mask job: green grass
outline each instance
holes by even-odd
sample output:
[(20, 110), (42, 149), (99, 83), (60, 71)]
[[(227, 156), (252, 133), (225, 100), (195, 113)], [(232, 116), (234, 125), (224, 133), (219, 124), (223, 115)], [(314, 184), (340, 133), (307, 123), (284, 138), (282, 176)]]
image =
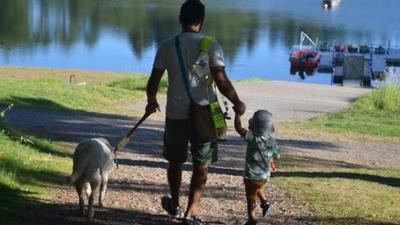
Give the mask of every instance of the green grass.
[(297, 204), (304, 205), (307, 210), (311, 211), (313, 220), (328, 222), (334, 224), (364, 224), (368, 222), (379, 222), (400, 223), (400, 208), (397, 203), (400, 201), (400, 170), (390, 169), (364, 167), (343, 162), (323, 160), (315, 158), (292, 156), (283, 156), (278, 165), (285, 170), (277, 174), (273, 181), (286, 190), (290, 195), (294, 197)]
[(70, 171), (70, 154), (69, 150), (56, 145), (47, 140), (38, 138), (31, 136), (22, 138), (22, 133), (6, 131), (4, 124), (0, 120), (0, 212), (1, 224), (22, 224), (23, 220), (21, 214), (27, 201), (37, 200), (47, 195), (49, 189), (53, 186), (61, 183), (64, 179), (66, 173)]
[[(396, 224), (400, 223), (400, 208), (397, 204), (400, 200), (400, 169), (366, 167), (353, 164), (330, 160), (325, 160), (307, 157), (285, 156), (279, 164), (285, 170), (277, 176), (276, 182), (295, 198), (298, 204), (302, 204), (313, 213), (313, 220), (335, 224), (360, 224), (391, 223)], [(370, 93), (361, 97), (348, 108), (342, 112), (327, 115), (305, 122), (299, 122), (292, 125), (296, 127), (324, 129), (328, 131), (347, 134), (363, 134), (381, 137), (400, 137), (400, 87), (394, 83), (375, 89)]]
[[(147, 86), (148, 76), (140, 75), (136, 75), (134, 76), (130, 76), (126, 78), (111, 82), (112, 83), (107, 84), (107, 86), (129, 90), (140, 90), (145, 91)], [(167, 80), (165, 77), (167, 76), (164, 76), (161, 81), (159, 85), (159, 88), (160, 92), (166, 92), (168, 84)]]
[(348, 109), (342, 112), (333, 114), (326, 115), (312, 121), (306, 125), (330, 130), (331, 131), (345, 133), (358, 133), (376, 136), (396, 137), (400, 137), (400, 87), (395, 85), (389, 85), (382, 88), (375, 89), (370, 93), (360, 98)]
[(369, 111), (382, 110), (396, 112), (400, 112), (400, 86), (394, 85), (390, 85), (375, 89), (372, 93), (367, 95), (360, 98), (353, 106), (353, 110), (364, 111)]
[[(108, 82), (90, 82), (86, 85), (81, 86), (71, 84), (63, 77), (54, 75), (53, 77), (45, 76), (41, 77), (39, 76), (35, 79), (26, 79), (0, 78), (0, 103), (13, 103), (18, 106), (21, 105), (33, 107), (50, 108), (65, 108), (73, 110), (80, 110), (89, 112), (106, 113), (114, 113), (118, 114), (125, 113), (129, 113), (124, 105), (140, 100), (145, 97), (145, 91), (148, 77), (143, 75), (127, 75), (120, 79)], [(160, 84), (160, 92), (165, 92), (167, 85), (167, 80), (163, 79)]]
[(72, 85), (59, 78), (55, 77), (35, 80), (0, 79), (0, 98), (2, 103), (13, 103), (16, 105), (22, 105), (35, 107), (54, 108), (66, 108), (74, 110), (82, 110), (94, 112), (111, 112), (117, 108), (121, 102), (126, 102), (133, 101), (135, 98), (144, 96), (144, 91), (140, 90), (126, 90), (126, 89), (110, 87), (103, 84), (90, 84), (83, 86)]

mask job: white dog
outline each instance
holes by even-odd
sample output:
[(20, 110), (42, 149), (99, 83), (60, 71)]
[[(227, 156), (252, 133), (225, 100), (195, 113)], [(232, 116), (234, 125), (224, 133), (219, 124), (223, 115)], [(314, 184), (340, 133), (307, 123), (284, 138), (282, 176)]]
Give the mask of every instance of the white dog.
[(93, 219), (94, 213), (93, 207), (94, 199), (98, 192), (100, 191), (99, 198), (99, 206), (104, 207), (104, 198), (108, 180), (108, 176), (115, 166), (113, 154), (109, 142), (103, 138), (93, 138), (91, 139), (87, 139), (78, 144), (75, 150), (73, 158), (73, 170), (72, 174), (68, 179), (69, 183), (75, 186), (79, 197), (79, 205), (81, 214), (84, 215), (84, 207), (83, 188), (86, 187), (86, 191), (89, 197), (88, 208), (88, 213), (87, 215), (89, 219)]

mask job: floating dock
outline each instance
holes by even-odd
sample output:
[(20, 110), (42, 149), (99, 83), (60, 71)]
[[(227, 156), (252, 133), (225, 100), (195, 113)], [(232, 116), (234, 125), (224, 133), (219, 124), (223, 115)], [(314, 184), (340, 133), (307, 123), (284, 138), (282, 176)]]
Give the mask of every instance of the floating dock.
[[(335, 84), (339, 84), (344, 85), (344, 80), (359, 80), (361, 86), (367, 87), (371, 87), (371, 80), (383, 79), (385, 71), (388, 66), (400, 66), (400, 49), (384, 49), (381, 47), (375, 48), (364, 49), (366, 53), (360, 53), (359, 51), (349, 52), (350, 51), (343, 52), (327, 51), (329, 52), (324, 54), (326, 59), (321, 62), (319, 72), (328, 71), (332, 68), (332, 82)], [(331, 59), (332, 65), (328, 64)]]
[(348, 86), (344, 84), (353, 83), (359, 83), (359, 86), (367, 87), (371, 87), (371, 81), (372, 77), (371, 70), (371, 61), (369, 55), (360, 54), (356, 54), (342, 53), (341, 55), (337, 54), (336, 57), (335, 65), (332, 69), (332, 84), (338, 84)]
[[(390, 66), (400, 66), (400, 48), (398, 49), (391, 48), (383, 51), (379, 51), (375, 48), (370, 47), (367, 53), (361, 53), (358, 51), (348, 52), (350, 51), (337, 52), (334, 48), (322, 49), (315, 49), (320, 52), (321, 56), (317, 69), (318, 73), (330, 73), (332, 76), (332, 84), (346, 85), (346, 80), (351, 80), (352, 86), (354, 86), (355, 81), (359, 80), (360, 86), (367, 87), (371, 87), (371, 80), (379, 79), (383, 78), (386, 68)], [(308, 45), (307, 48), (311, 48)]]
[[(371, 80), (384, 79), (384, 74), (387, 68), (392, 66), (396, 67), (400, 67), (400, 47), (391, 46), (389, 42), (386, 48), (381, 46), (353, 45), (335, 45), (325, 42), (320, 44), (317, 37), (317, 40), (312, 40), (307, 34), (302, 31), (300, 34), (300, 44), (292, 47), (291, 55), (298, 50), (309, 49), (307, 50), (317, 51), (320, 53), (320, 57), (317, 68), (317, 71), (321, 73), (330, 73), (332, 77), (332, 84), (344, 85), (348, 79), (354, 83), (356, 80), (362, 86), (367, 87), (371, 87)], [(308, 41), (311, 45), (303, 45), (303, 41)], [(300, 70), (304, 71), (306, 67), (300, 67)]]
[(335, 52), (327, 52), (323, 51), (322, 53), (321, 51), (321, 57), (318, 68), (318, 72), (324, 73), (324, 72), (328, 73), (332, 73), (333, 72), (334, 64)]

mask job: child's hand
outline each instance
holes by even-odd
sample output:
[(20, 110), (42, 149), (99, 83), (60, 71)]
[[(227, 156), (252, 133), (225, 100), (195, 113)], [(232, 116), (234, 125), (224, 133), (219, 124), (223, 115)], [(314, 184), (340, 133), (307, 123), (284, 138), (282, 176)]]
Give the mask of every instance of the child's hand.
[(241, 122), (241, 115), (237, 113), (235, 115), (235, 119), (234, 123), (235, 125), (235, 129), (240, 136), (244, 137), (246, 135), (247, 131), (247, 130), (242, 127)]
[(272, 172), (276, 172), (277, 170), (276, 164), (275, 163), (275, 159), (273, 160), (271, 160), (271, 170)]

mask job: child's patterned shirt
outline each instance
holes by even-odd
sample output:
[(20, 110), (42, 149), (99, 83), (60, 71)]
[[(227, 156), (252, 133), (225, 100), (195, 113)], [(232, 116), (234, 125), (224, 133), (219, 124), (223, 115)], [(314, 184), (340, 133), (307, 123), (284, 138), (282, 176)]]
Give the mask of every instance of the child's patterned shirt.
[(269, 135), (265, 136), (255, 135), (249, 130), (246, 134), (245, 139), (247, 142), (246, 160), (244, 178), (252, 180), (261, 180), (265, 181), (269, 179), (271, 171), (271, 162), (273, 158), (279, 158), (280, 150), (274, 138)]

